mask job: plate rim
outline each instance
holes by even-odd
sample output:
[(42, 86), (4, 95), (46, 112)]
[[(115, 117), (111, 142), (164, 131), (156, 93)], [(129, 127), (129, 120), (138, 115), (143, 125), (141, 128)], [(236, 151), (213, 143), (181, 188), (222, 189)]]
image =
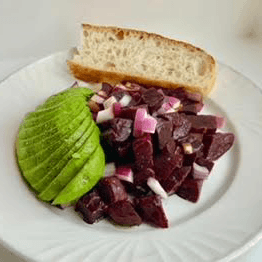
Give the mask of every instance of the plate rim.
[[(235, 248), (221, 259), (215, 260), (218, 262), (228, 262), (233, 260), (247, 252), (251, 248), (257, 244), (262, 238), (262, 221), (258, 231), (254, 234), (252, 234), (249, 240), (240, 245)], [(34, 66), (34, 65), (43, 63), (44, 61), (63, 54), (70, 54), (68, 53), (75, 48), (71, 48), (69, 49), (63, 50), (46, 55), (33, 61), (22, 66), (8, 74), (0, 81), (0, 87), (13, 76), (20, 73), (22, 71)], [(27, 261), (36, 261), (35, 259), (27, 255), (22, 251), (14, 245), (11, 244), (4, 240), (0, 234), (0, 240), (3, 247), (16, 254)], [(218, 66), (222, 65), (223, 66), (228, 68), (235, 73), (240, 76), (244, 78), (250, 82), (254, 88), (258, 89), (262, 96), (262, 87), (260, 87), (251, 79), (231, 66), (218, 60)], [(212, 95), (213, 91), (209, 94)], [(219, 69), (218, 72), (219, 74)]]

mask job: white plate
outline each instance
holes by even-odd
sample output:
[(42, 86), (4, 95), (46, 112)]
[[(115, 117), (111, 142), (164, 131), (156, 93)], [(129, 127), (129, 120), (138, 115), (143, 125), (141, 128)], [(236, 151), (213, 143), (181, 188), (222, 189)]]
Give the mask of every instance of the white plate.
[(23, 116), (51, 95), (70, 86), (74, 81), (67, 71), (66, 62), (69, 52), (61, 52), (43, 59), (21, 70), (1, 83), (0, 88), (0, 171), (0, 237), (4, 244), (26, 257), (38, 261), (59, 262), (104, 261), (108, 262), (119, 261), (174, 261), (178, 262), (229, 261), (236, 257), (257, 242), (262, 237), (262, 189), (262, 163), (261, 159), (262, 137), (262, 91), (247, 79), (227, 66), (220, 64), (218, 88), (213, 92), (211, 99), (206, 101), (207, 107), (206, 112), (227, 116), (228, 121), (225, 131), (232, 131), (236, 136), (236, 141), (234, 147), (218, 161), (210, 177), (204, 184), (200, 201), (196, 204), (185, 201), (176, 196), (170, 197), (164, 204), (170, 225), (169, 229), (158, 229), (145, 225), (128, 229), (116, 227), (106, 221), (102, 221), (94, 225), (88, 225), (71, 209), (63, 211), (38, 201), (28, 189), (21, 177), (17, 167), (14, 151), (14, 144), (18, 128)]

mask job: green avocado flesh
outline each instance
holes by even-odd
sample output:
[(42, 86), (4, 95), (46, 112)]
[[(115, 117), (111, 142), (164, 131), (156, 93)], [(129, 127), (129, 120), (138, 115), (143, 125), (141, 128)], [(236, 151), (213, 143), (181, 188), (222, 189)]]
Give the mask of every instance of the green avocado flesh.
[[(92, 188), (104, 174), (105, 161), (104, 153), (99, 143), (100, 131), (93, 120), (92, 115), (87, 105), (87, 102), (93, 94), (93, 91), (87, 88), (71, 88), (49, 98), (33, 112), (29, 113), (24, 119), (19, 128), (19, 132), (16, 143), (17, 160), (22, 173), (25, 179), (33, 189), (39, 193), (38, 197), (42, 200), (46, 201), (57, 200), (63, 203), (64, 191), (66, 192), (66, 199), (69, 199), (68, 203), (80, 197)], [(89, 186), (80, 186), (79, 190), (71, 185), (75, 181), (77, 188), (79, 184), (78, 176), (84, 176)], [(68, 196), (68, 188), (73, 188), (72, 197)], [(87, 168), (88, 164), (91, 168)]]
[(104, 174), (105, 164), (105, 156), (101, 145), (99, 145), (95, 151), (88, 160), (83, 167), (78, 173), (56, 197), (52, 204), (56, 205), (61, 204), (73, 203), (77, 201), (80, 197), (94, 187), (95, 184), (101, 179)]
[(58, 175), (45, 189), (39, 196), (40, 199), (48, 201), (52, 200), (75, 176), (89, 158), (90, 156), (97, 147), (99, 143), (99, 133), (96, 129), (94, 131), (89, 138), (88, 137), (85, 143), (76, 153), (72, 155), (72, 158), (66, 165)]

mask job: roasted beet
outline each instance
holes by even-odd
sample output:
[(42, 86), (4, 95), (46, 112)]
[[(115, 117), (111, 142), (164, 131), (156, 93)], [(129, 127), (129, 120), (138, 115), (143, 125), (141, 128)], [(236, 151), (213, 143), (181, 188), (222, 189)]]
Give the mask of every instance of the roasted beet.
[(130, 107), (131, 106), (135, 106), (140, 104), (142, 100), (141, 93), (139, 92), (130, 92), (129, 94), (131, 95), (132, 99), (128, 106)]
[(158, 140), (158, 146), (161, 151), (172, 138), (173, 126), (172, 122), (170, 121), (159, 118), (157, 120), (156, 132)]
[(197, 153), (194, 153), (190, 154), (184, 154), (184, 157), (183, 166), (192, 166), (195, 161), (197, 157)]
[(214, 164), (215, 163), (211, 161), (203, 158), (204, 157), (199, 157), (194, 161), (199, 165), (205, 167), (210, 171), (208, 172), (211, 172), (213, 168)]
[(160, 196), (154, 195), (150, 195), (152, 196), (147, 196), (139, 198), (136, 199), (136, 209), (138, 213), (141, 217), (143, 221), (157, 227), (166, 228), (168, 227), (168, 221), (165, 214), (164, 209), (163, 209)]
[(134, 175), (134, 183), (136, 186), (140, 186), (146, 188), (147, 188), (147, 179), (150, 177), (155, 177), (155, 171), (151, 168), (145, 168), (145, 169), (138, 172), (135, 172)]
[(80, 199), (77, 203), (75, 207), (75, 211), (82, 213), (84, 221), (90, 224), (92, 224), (100, 219), (104, 217), (105, 213), (106, 213), (107, 207), (96, 190), (93, 190), (93, 191), (87, 194)]
[(198, 103), (193, 103), (185, 105), (183, 105), (180, 111), (181, 112), (185, 113), (186, 114), (193, 114), (195, 115), (201, 111), (203, 107), (203, 103), (197, 102)]
[(174, 151), (174, 149), (171, 150), (172, 146), (171, 148), (172, 143), (169, 143), (164, 149), (162, 154), (156, 157), (155, 162), (155, 170), (157, 179), (161, 182), (167, 179), (167, 178), (172, 172), (175, 168), (180, 167), (182, 166), (183, 162), (183, 154), (181, 146), (177, 146)]
[(187, 98), (187, 93), (184, 88), (180, 87), (181, 88), (171, 89), (163, 89), (164, 94), (169, 96), (173, 96), (179, 99), (180, 101), (181, 99), (181, 102), (185, 101)]
[(132, 127), (133, 121), (129, 119), (117, 118), (115, 118), (110, 121), (111, 125), (111, 130), (112, 128), (113, 132), (111, 132), (111, 135), (110, 140), (114, 142), (121, 142), (126, 141), (132, 132)]
[(231, 133), (214, 133), (216, 134), (205, 136), (204, 144), (205, 142), (205, 158), (210, 161), (214, 161), (221, 157), (224, 154), (231, 148), (234, 142), (234, 135)]
[(121, 200), (123, 201), (119, 201), (112, 204), (108, 207), (108, 214), (113, 221), (119, 225), (129, 226), (140, 225), (142, 222), (142, 220), (138, 214), (135, 210), (132, 204), (127, 200)]
[(192, 126), (192, 131), (195, 132), (205, 133), (209, 130), (213, 130), (217, 128), (218, 124), (218, 119), (216, 116), (210, 115), (196, 115), (198, 116), (192, 115), (187, 115), (186, 117), (190, 122)]
[(203, 141), (203, 134), (199, 133), (191, 133), (187, 135), (187, 136), (180, 139), (179, 138), (179, 143), (181, 144), (184, 149), (185, 147), (185, 145), (190, 145), (192, 149), (192, 150), (191, 154), (196, 152), (200, 150), (203, 146), (202, 139)]
[(195, 203), (199, 200), (203, 182), (203, 180), (192, 179), (190, 178), (186, 178), (176, 193), (179, 196), (184, 199)]
[(163, 103), (164, 99), (164, 95), (157, 91), (157, 89), (153, 88), (151, 88), (142, 93), (142, 98), (144, 102), (148, 105), (151, 110), (151, 113), (159, 109)]
[(109, 176), (111, 177), (106, 177), (101, 180), (98, 185), (98, 187), (99, 193), (101, 197), (106, 204), (110, 204), (114, 203), (118, 201), (125, 200), (127, 199), (127, 194), (124, 187), (121, 182), (118, 178), (114, 176)]
[(113, 90), (113, 88), (110, 84), (106, 83), (102, 83), (102, 87), (100, 91), (99, 92), (100, 95), (103, 96), (107, 97), (110, 96), (110, 95)]
[(172, 173), (162, 184), (165, 191), (170, 195), (175, 193), (191, 171), (191, 167), (190, 166), (186, 166), (181, 168), (176, 168)]
[(143, 105), (132, 106), (124, 107), (121, 112), (120, 115), (121, 118), (129, 119), (134, 120), (135, 118), (136, 113), (137, 109), (141, 108), (145, 108), (147, 111), (148, 113), (148, 106), (145, 104), (141, 104)]
[(172, 121), (174, 129), (173, 130), (173, 137), (174, 139), (178, 139), (187, 135), (189, 132), (191, 128), (191, 124), (190, 121), (188, 121), (185, 114), (171, 113), (167, 113), (167, 114), (160, 116), (163, 118)]
[(136, 168), (139, 170), (143, 170), (146, 168), (152, 168), (153, 166), (153, 148), (152, 139), (150, 135), (151, 134), (147, 134), (143, 136), (138, 138), (135, 138), (133, 142), (133, 148), (135, 159)]

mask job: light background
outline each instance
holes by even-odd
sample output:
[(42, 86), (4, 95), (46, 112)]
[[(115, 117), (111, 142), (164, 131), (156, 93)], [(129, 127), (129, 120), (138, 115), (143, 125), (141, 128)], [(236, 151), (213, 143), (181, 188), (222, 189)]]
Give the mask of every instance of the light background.
[[(80, 26), (81, 22), (116, 25), (142, 29), (162, 34), (182, 40), (188, 41), (206, 50), (216, 56), (218, 60), (231, 66), (249, 78), (262, 88), (262, 0), (256, 0), (146, 0), (84, 0), (73, 1), (69, 0), (47, 0), (43, 1), (37, 0), (0, 0), (0, 80), (21, 67), (53, 52), (64, 50), (80, 44)], [(262, 243), (260, 243), (240, 258), (236, 259), (235, 262), (262, 262)], [(0, 262), (19, 262), (23, 260), (12, 254), (0, 244)]]

